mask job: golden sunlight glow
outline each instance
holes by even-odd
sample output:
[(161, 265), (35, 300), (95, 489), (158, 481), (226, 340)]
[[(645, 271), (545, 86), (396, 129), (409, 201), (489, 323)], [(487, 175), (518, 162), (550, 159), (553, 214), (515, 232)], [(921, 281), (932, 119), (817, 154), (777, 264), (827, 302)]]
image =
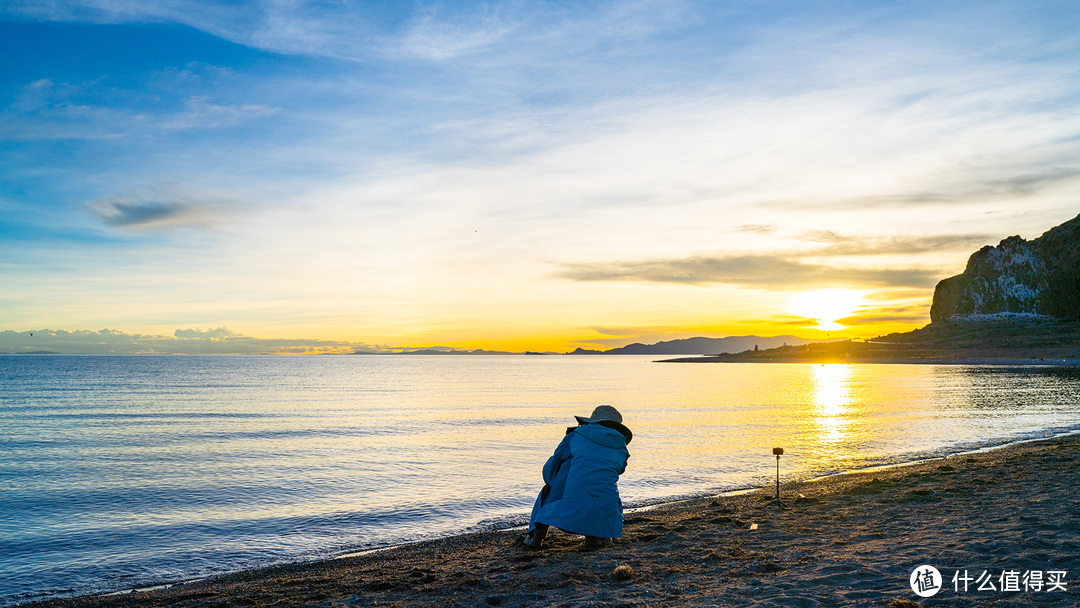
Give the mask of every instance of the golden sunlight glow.
[(845, 428), (851, 423), (846, 415), (851, 404), (850, 379), (852, 371), (850, 366), (838, 364), (813, 366), (813, 375), (815, 418), (823, 432), (821, 442), (827, 444), (838, 442), (846, 436)]
[(863, 294), (857, 291), (834, 289), (804, 292), (797, 295), (791, 302), (791, 308), (793, 313), (814, 319), (820, 324), (812, 328), (825, 331), (833, 331), (845, 329), (847, 327), (835, 322), (839, 319), (851, 316), (856, 309), (863, 304)]

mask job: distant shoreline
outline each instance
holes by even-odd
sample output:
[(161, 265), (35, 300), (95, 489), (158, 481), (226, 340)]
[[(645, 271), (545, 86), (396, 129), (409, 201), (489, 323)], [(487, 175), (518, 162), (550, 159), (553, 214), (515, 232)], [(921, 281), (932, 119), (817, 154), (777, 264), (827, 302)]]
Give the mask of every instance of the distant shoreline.
[(976, 365), (999, 366), (1080, 366), (1080, 358), (1041, 357), (1037, 358), (1010, 358), (1006, 357), (988, 358), (955, 357), (949, 358), (897, 357), (834, 359), (813, 360), (808, 358), (783, 357), (763, 358), (744, 357), (739, 355), (722, 355), (720, 356), (698, 356), (656, 360), (655, 363), (778, 363), (819, 364), (901, 364), (924, 365)]
[(911, 332), (884, 336), (868, 341), (843, 340), (712, 355), (667, 357), (659, 362), (701, 363), (739, 362), (788, 363), (913, 364), (1023, 366), (1080, 366), (1080, 322), (1040, 319), (1001, 319), (977, 322), (965, 320), (939, 322)]

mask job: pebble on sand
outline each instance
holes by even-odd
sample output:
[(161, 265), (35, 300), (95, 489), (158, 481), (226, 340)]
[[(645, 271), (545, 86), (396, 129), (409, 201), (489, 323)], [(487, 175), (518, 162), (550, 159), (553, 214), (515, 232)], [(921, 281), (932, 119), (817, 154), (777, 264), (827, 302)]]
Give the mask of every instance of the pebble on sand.
[(634, 573), (632, 567), (628, 565), (619, 565), (614, 570), (612, 574), (613, 579), (617, 581), (625, 581), (631, 579)]

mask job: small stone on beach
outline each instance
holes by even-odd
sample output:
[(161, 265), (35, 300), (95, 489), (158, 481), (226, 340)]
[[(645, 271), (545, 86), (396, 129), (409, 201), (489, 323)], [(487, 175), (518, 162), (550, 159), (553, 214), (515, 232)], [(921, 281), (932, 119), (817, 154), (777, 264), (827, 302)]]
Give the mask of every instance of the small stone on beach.
[(617, 581), (626, 581), (633, 577), (633, 570), (631, 566), (627, 565), (619, 565), (614, 570), (612, 574), (613, 579)]

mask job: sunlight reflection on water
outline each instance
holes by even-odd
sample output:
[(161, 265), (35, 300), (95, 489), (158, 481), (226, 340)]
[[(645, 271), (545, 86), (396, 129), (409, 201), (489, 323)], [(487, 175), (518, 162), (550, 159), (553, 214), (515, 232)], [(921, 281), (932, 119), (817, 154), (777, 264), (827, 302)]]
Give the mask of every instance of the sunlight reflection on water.
[(817, 367), (812, 367), (815, 391), (813, 397), (815, 409), (814, 423), (821, 428), (820, 434), (813, 441), (824, 449), (839, 442), (846, 437), (845, 428), (850, 425), (849, 411), (853, 411), (853, 415), (857, 415), (860, 404), (853, 403), (849, 383), (851, 368), (846, 365), (824, 365)]

